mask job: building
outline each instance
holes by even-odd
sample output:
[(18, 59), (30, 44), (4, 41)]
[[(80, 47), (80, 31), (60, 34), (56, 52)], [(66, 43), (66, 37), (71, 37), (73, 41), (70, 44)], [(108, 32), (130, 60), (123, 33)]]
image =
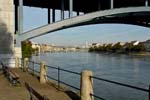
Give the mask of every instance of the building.
[(150, 39), (148, 40), (140, 43), (143, 43), (146, 48), (147, 49), (145, 50), (150, 52)]

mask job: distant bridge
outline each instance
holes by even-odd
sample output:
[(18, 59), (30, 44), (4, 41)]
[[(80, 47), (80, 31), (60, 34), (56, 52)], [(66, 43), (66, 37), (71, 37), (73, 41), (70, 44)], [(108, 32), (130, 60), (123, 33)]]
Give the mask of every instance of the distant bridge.
[[(148, 27), (150, 27), (150, 9), (149, 4), (150, 6), (150, 0), (19, 0), (21, 1), (15, 0), (15, 10), (17, 18), (16, 19), (16, 31), (18, 30), (19, 34), (20, 32), (21, 41), (34, 38), (48, 33), (67, 28), (84, 25), (102, 23), (120, 23), (138, 25)], [(22, 6), (31, 6), (35, 7), (48, 8), (48, 24), (31, 30), (27, 32), (23, 33), (22, 30), (22, 10)], [(55, 11), (56, 9), (61, 11), (60, 16), (61, 14), (61, 20), (59, 21), (55, 21)], [(69, 18), (65, 19), (64, 18), (64, 11), (69, 11)], [(73, 17), (73, 12), (76, 12), (77, 16)], [(80, 11), (84, 13), (84, 15), (80, 15)]]

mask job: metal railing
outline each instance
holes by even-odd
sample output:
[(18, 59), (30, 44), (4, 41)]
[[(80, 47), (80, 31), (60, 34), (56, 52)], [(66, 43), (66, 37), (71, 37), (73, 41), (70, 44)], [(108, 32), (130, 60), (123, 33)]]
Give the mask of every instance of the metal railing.
[(62, 71), (76, 75), (79, 75), (80, 77), (81, 73), (76, 72), (64, 69), (57, 67), (50, 66), (46, 65), (47, 67), (48, 68), (57, 70), (57, 79), (50, 77), (50, 75), (47, 75), (47, 77), (56, 81), (57, 81), (58, 87), (59, 90), (60, 88), (60, 84), (63, 84), (77, 90), (79, 90), (81, 89), (77, 87), (69, 84), (61, 80), (60, 75), (61, 77), (61, 73)]
[[(61, 80), (60, 75), (61, 77), (61, 73), (62, 71), (65, 72), (70, 73), (75, 75), (79, 75), (80, 77), (81, 73), (76, 72), (64, 69), (57, 67), (55, 67), (47, 65), (45, 66), (50, 69), (55, 69), (57, 72), (57, 78), (55, 77), (51, 77), (50, 75), (46, 75), (46, 77), (53, 80), (57, 82), (57, 88), (60, 89), (60, 84), (63, 84), (72, 88), (76, 90), (80, 90), (81, 89), (77, 87), (67, 83)], [(33, 76), (35, 73), (38, 73), (39, 75), (40, 71), (37, 71), (36, 68), (38, 67), (34, 67), (37, 65), (35, 64), (39, 65), (41, 64), (33, 61), (29, 61), (30, 65), (32, 64), (33, 65), (28, 68), (33, 72)]]
[[(76, 90), (80, 90), (78, 91), (82, 90), (80, 88), (69, 84), (61, 80), (60, 75), (61, 77), (61, 72), (72, 73), (70, 74), (79, 75), (77, 76), (81, 77), (81, 73), (76, 72), (60, 68), (61, 67), (55, 67), (47, 65), (45, 66), (50, 69), (55, 69), (57, 73), (56, 72), (57, 76), (58, 77), (51, 77), (50, 75), (46, 75), (46, 77), (53, 80), (57, 82), (58, 89), (60, 89), (60, 84), (63, 84), (72, 88)], [(150, 86), (149, 84), (149, 89), (146, 89), (130, 85), (119, 82), (113, 81), (106, 79), (93, 76), (90, 76), (90, 78), (100, 81), (106, 82), (109, 83), (114, 84), (125, 87), (138, 90), (144, 92), (148, 94), (148, 100), (150, 100)], [(30, 65), (29, 69), (34, 73), (32, 74), (38, 73), (39, 75), (40, 71), (37, 71), (35, 66), (38, 65), (39, 65), (41, 64), (33, 61), (29, 61), (30, 63), (31, 65), (32, 63), (32, 68)], [(96, 94), (88, 94), (94, 97), (95, 98), (102, 100), (107, 100), (101, 97)]]
[[(149, 99), (147, 100), (150, 100), (150, 86), (149, 84), (149, 89), (146, 89), (134, 86), (126, 84), (125, 84), (118, 82), (105, 79), (93, 76), (89, 77), (97, 80), (106, 82), (118, 85), (123, 86), (129, 88), (138, 90), (143, 92), (148, 93)], [(95, 97), (96, 98), (103, 100), (104, 100), (106, 99), (102, 98), (101, 97), (94, 94), (90, 94), (90, 95)]]
[[(29, 61), (29, 65), (32, 65), (28, 67), (30, 68), (29, 69), (34, 73), (32, 73), (33, 75), (41, 73), (40, 72), (40, 71), (35, 69), (37, 68), (34, 66), (39, 65), (41, 64), (33, 61)], [(39, 68), (40, 68), (40, 67), (39, 66)]]

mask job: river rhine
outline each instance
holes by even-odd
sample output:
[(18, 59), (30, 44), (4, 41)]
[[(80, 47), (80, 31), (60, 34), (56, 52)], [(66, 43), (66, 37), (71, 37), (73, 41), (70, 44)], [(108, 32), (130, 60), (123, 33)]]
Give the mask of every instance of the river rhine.
[[(81, 72), (83, 70), (92, 70), (94, 75), (94, 76), (111, 80), (139, 87), (147, 89), (150, 83), (150, 57), (142, 56), (135, 56), (115, 54), (100, 54), (96, 53), (80, 52), (66, 52), (68, 53), (60, 52), (56, 52), (54, 53), (50, 53), (40, 54), (40, 56), (34, 56), (32, 59), (37, 62), (44, 61), (49, 65), (51, 66), (58, 67), (69, 70), (77, 72)], [(109, 83), (101, 81), (95, 80), (94, 78), (94, 93), (99, 96), (104, 98), (107, 100), (148, 100), (148, 93), (143, 92), (125, 87), (116, 85)], [(61, 71), (60, 73), (61, 75), (60, 79), (63, 81), (68, 83), (77, 87), (80, 87), (80, 77), (77, 75), (75, 75)], [(53, 69), (48, 69), (48, 74), (53, 77), (57, 78), (57, 71)], [(37, 70), (39, 69), (38, 67)], [(94, 99), (97, 100), (99, 99)]]

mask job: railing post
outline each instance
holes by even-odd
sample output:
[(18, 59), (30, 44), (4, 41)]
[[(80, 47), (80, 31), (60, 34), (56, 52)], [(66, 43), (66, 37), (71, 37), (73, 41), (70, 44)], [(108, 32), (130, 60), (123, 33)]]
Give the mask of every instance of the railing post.
[(34, 60), (33, 62), (33, 77), (35, 73), (34, 64)]
[(15, 59), (15, 68), (19, 68), (19, 58), (17, 56)]
[(28, 58), (24, 58), (24, 59), (23, 71), (26, 71), (24, 72), (28, 71), (29, 63), (29, 59)]
[(93, 94), (93, 81), (91, 77), (92, 75), (93, 77), (93, 75), (92, 71), (84, 70), (83, 72), (82, 70), (81, 77), (81, 100), (94, 100), (94, 97), (89, 94)]
[(46, 83), (47, 79), (46, 71), (46, 67), (45, 62), (42, 61), (40, 65), (40, 83), (42, 84)]
[(60, 89), (60, 68), (58, 66), (58, 89)]
[(149, 100), (150, 100), (150, 84), (149, 87), (149, 91), (148, 96), (149, 94)]

